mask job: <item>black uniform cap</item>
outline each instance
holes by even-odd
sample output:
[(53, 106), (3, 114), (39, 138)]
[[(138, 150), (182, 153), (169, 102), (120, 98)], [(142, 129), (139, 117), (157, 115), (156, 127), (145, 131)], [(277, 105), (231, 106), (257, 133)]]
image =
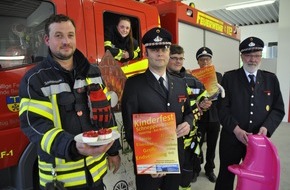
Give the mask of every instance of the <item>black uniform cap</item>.
[(201, 57), (207, 56), (211, 58), (212, 58), (213, 53), (212, 53), (211, 49), (210, 49), (207, 47), (203, 47), (199, 49), (196, 54), (196, 58), (197, 60)]
[(151, 49), (158, 48), (162, 48), (166, 46), (170, 46), (172, 41), (172, 37), (171, 33), (164, 29), (159, 27), (156, 27), (151, 29), (145, 33), (142, 39), (142, 43), (144, 44), (146, 48), (153, 48)]
[(240, 52), (243, 53), (249, 53), (258, 51), (262, 51), (264, 46), (264, 42), (260, 39), (256, 37), (249, 37), (247, 38), (240, 43), (239, 48)]

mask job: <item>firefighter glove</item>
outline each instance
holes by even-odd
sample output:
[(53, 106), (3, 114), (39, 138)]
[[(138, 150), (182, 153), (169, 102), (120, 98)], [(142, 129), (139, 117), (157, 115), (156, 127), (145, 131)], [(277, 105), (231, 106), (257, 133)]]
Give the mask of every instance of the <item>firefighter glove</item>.
[(109, 124), (110, 121), (112, 117), (111, 110), (110, 102), (108, 100), (105, 93), (104, 94), (103, 90), (99, 84), (92, 84), (88, 86), (88, 93), (90, 102), (91, 114), (93, 122), (99, 129), (102, 128), (106, 128)]

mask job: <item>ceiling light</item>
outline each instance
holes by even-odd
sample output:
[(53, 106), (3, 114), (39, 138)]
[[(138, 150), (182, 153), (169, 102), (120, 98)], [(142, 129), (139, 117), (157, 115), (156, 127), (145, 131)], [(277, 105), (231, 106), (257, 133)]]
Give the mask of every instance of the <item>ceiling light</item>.
[(252, 7), (264, 5), (271, 4), (275, 2), (275, 0), (262, 0), (257, 1), (251, 1), (237, 4), (233, 4), (228, 6), (226, 6), (226, 10), (231, 10), (240, 9)]

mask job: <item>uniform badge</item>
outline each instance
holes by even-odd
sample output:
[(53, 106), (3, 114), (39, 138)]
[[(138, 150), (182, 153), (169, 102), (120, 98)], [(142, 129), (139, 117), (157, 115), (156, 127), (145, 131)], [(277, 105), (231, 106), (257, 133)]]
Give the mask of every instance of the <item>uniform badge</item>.
[(160, 42), (164, 39), (159, 36), (157, 36), (154, 40), (154, 42)]
[(266, 111), (269, 111), (270, 110), (270, 106), (268, 104), (266, 107)]
[(19, 110), (19, 106), (20, 100), (19, 96), (7, 96), (6, 98), (6, 102), (8, 109), (12, 112), (18, 112)]
[(266, 93), (267, 96), (271, 96), (271, 91), (268, 90), (263, 92)]
[(83, 114), (83, 112), (81, 111), (77, 111), (77, 115), (80, 116), (84, 115)]
[(186, 96), (184, 95), (179, 95), (178, 97), (178, 101), (179, 103), (182, 102), (186, 102)]

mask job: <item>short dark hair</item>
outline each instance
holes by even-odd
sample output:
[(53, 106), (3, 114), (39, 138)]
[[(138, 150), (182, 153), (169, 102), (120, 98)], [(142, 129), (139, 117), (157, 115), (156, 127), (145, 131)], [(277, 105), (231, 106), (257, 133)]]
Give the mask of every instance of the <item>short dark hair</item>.
[(172, 44), (170, 47), (170, 54), (184, 54), (184, 49), (180, 46), (176, 44)]
[(49, 36), (49, 26), (53, 23), (59, 23), (69, 21), (72, 23), (75, 28), (76, 28), (75, 23), (71, 18), (65, 15), (61, 14), (56, 14), (58, 15), (51, 15), (47, 20), (45, 26), (45, 34)]

